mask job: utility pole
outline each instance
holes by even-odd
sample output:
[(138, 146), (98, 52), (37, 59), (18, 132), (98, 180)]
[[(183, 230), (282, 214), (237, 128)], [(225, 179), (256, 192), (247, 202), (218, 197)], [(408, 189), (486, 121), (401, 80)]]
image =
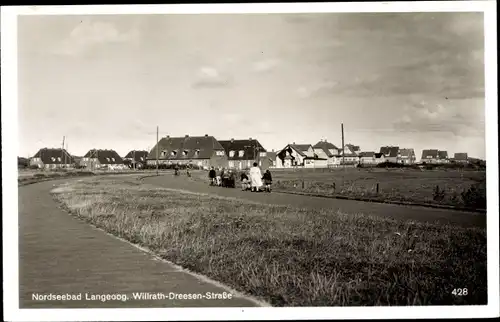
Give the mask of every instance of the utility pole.
[(156, 173), (157, 177), (159, 175), (158, 171), (159, 167), (159, 148), (158, 144), (159, 140), (159, 128), (157, 125), (157, 131), (156, 154)]
[(135, 161), (136, 163), (135, 154), (135, 150), (133, 150), (133, 169), (136, 170)]
[[(64, 154), (64, 150), (65, 136), (63, 136), (62, 147), (61, 152), (61, 164), (63, 162), (65, 156)], [(62, 164), (61, 165), (60, 163), (60, 167), (62, 168)]]
[(344, 127), (342, 122), (341, 125), (342, 141), (342, 161), (344, 169), (345, 171), (345, 154), (344, 137)]

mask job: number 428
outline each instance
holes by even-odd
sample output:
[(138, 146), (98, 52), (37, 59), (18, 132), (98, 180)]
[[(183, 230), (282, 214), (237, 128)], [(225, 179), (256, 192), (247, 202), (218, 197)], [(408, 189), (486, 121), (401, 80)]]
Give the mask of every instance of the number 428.
[(457, 289), (453, 289), (452, 294), (456, 296), (464, 296), (468, 295), (468, 289), (466, 288), (455, 288)]

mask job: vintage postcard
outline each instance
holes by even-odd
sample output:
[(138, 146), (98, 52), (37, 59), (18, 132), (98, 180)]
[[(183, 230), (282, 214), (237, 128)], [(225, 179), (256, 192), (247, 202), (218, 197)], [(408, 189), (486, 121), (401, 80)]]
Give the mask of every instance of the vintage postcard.
[(4, 308), (6, 319), (16, 321), (290, 319), (497, 317), (499, 304), (496, 9), (494, 1), (446, 2), (244, 4), (121, 6), (2, 7), (2, 145), (4, 249)]

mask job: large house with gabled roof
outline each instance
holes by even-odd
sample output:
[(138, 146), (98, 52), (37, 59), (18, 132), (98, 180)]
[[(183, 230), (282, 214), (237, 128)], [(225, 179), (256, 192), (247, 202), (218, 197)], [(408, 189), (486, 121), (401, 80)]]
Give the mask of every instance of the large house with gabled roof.
[(112, 170), (119, 169), (124, 169), (125, 167), (122, 157), (114, 150), (108, 149), (91, 149), (83, 156), (80, 162), (80, 166), (93, 170), (102, 169), (108, 169)]
[(422, 151), (421, 163), (434, 164), (450, 163), (449, 162), (448, 155), (447, 151), (443, 151), (436, 149), (426, 149)]
[(206, 136), (192, 136), (186, 135), (183, 137), (172, 137), (168, 136), (161, 138), (149, 153), (147, 159), (147, 165), (156, 165), (157, 151), (158, 153), (158, 164), (182, 164), (199, 166), (207, 169), (212, 166), (219, 168), (228, 166), (228, 160), (223, 146), (212, 136), (204, 135)]
[(340, 164), (340, 158), (339, 160), (340, 153), (340, 149), (333, 144), (334, 143), (328, 142), (325, 138), (325, 140), (321, 139), (320, 141), (313, 146), (314, 151), (318, 158), (327, 159), (327, 165), (328, 167), (333, 166)]
[(268, 168), (268, 163), (266, 159), (267, 150), (261, 145), (259, 141), (251, 138), (247, 139), (237, 139), (232, 138), (229, 140), (217, 140), (223, 147), (228, 159), (228, 167), (232, 169), (236, 169), (240, 170), (244, 169), (248, 169), (253, 166), (253, 162), (257, 162), (261, 168), (264, 163)]
[(276, 154), (276, 168), (290, 168), (294, 167), (317, 168), (322, 168), (327, 167), (327, 158), (322, 158), (317, 155), (314, 150), (313, 146), (310, 144), (297, 144), (294, 142), (291, 144), (289, 144)]
[(63, 168), (69, 168), (74, 167), (74, 161), (72, 157), (65, 149), (57, 148), (41, 148), (30, 160), (30, 166), (36, 166), (40, 168), (48, 169)]
[(126, 163), (130, 168), (141, 169), (146, 165), (147, 155), (148, 157), (149, 152), (145, 150), (133, 150), (129, 152), (128, 152), (123, 159), (124, 159), (124, 163)]

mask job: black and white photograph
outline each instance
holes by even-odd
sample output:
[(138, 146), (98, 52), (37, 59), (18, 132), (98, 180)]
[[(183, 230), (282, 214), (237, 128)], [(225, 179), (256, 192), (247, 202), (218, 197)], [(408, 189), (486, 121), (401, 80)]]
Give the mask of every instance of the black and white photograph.
[(2, 168), (4, 259), (4, 308), (8, 321), (264, 319), (323, 318), (499, 317), (498, 206), (498, 147), (496, 1), (449, 2), (228, 4), (2, 7)]

